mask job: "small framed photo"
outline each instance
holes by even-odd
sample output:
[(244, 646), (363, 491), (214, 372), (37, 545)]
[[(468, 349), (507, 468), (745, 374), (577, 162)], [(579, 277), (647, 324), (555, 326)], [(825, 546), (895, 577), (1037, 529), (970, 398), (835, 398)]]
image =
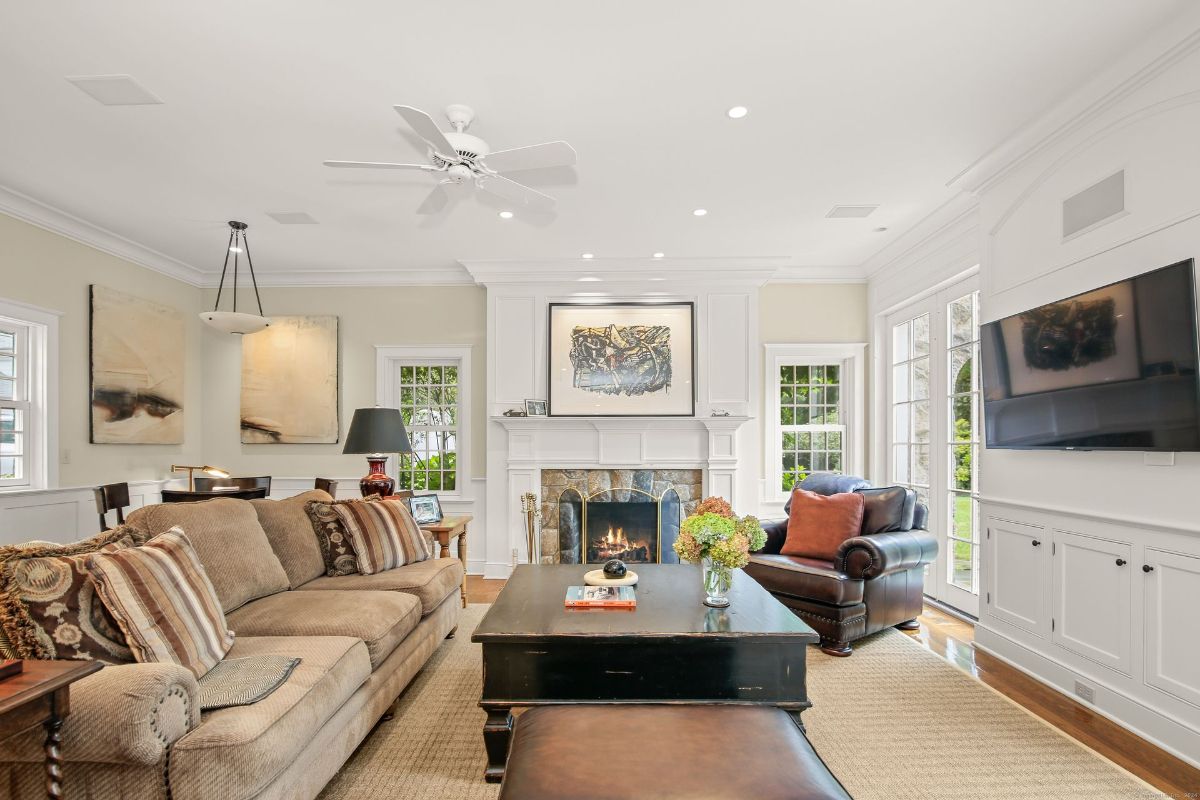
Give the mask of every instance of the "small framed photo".
[(547, 416), (547, 400), (527, 399), (523, 402), (525, 402), (526, 415), (530, 417), (537, 416)]
[(419, 524), (430, 524), (440, 522), (443, 518), (443, 514), (438, 496), (434, 494), (407, 497), (407, 502), (411, 513), (415, 521)]

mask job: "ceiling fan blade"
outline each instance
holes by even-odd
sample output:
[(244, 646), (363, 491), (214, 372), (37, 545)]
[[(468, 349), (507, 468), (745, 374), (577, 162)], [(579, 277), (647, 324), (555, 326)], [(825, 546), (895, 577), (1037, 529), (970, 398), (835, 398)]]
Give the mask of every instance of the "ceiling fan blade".
[(478, 187), (497, 196), (523, 205), (531, 208), (548, 210), (553, 209), (556, 203), (555, 199), (531, 188), (499, 175), (487, 175), (477, 178)]
[(469, 186), (449, 180), (443, 180), (438, 183), (415, 212), (420, 215), (431, 215), (436, 214), (443, 210), (450, 201), (458, 199), (469, 190)]
[(487, 155), (483, 160), (486, 166), (493, 171), (502, 173), (522, 170), (574, 165), (577, 160), (577, 153), (566, 141), (556, 141), (523, 147), (496, 151)]
[(458, 160), (457, 152), (453, 146), (446, 138), (443, 132), (428, 114), (418, 109), (403, 105), (395, 105), (395, 109), (422, 139), (434, 150), (441, 155), (450, 159)]
[(430, 165), (381, 162), (343, 161), (335, 161), (331, 160), (322, 162), (325, 166), (337, 168), (356, 168), (379, 169), (414, 169), (426, 171), (435, 171), (438, 169)]

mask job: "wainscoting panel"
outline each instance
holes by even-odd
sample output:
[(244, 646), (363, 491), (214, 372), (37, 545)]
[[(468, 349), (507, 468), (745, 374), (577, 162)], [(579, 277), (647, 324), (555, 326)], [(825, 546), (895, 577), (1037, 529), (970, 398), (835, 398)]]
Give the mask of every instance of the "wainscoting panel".
[[(15, 544), (36, 540), (67, 543), (91, 536), (99, 532), (100, 528), (92, 487), (69, 487), (56, 489), (7, 492), (0, 493), (0, 545)], [(130, 509), (159, 502), (161, 489), (170, 481), (141, 481), (130, 483)], [(110, 513), (109, 525), (115, 524), (115, 513)]]

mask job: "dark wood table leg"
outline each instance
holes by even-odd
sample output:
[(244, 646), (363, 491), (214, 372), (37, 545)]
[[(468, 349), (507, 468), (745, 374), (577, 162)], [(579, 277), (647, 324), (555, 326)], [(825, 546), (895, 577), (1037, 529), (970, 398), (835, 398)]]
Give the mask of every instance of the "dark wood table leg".
[(513, 727), (513, 718), (510, 707), (488, 707), (483, 733), (485, 746), (488, 757), (488, 763), (485, 773), (485, 780), (490, 783), (498, 783), (503, 779)]
[(46, 736), (44, 746), (46, 779), (45, 783), (47, 795), (50, 800), (59, 800), (63, 797), (62, 784), (61, 734), (62, 720), (54, 715), (44, 725)]
[(464, 575), (460, 590), (461, 591), (462, 607), (466, 608), (468, 604), (466, 574), (467, 558), (466, 549), (467, 527), (464, 525), (458, 536), (457, 549), (458, 557), (462, 563), (464, 570)]

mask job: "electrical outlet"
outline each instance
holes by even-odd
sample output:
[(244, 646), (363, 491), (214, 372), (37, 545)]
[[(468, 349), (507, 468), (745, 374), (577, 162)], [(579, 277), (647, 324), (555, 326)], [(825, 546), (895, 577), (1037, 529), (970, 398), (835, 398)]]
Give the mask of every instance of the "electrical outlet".
[(1076, 695), (1083, 700), (1088, 703), (1094, 704), (1094, 688), (1086, 685), (1080, 681), (1076, 681), (1074, 685), (1074, 690)]
[(61, 453), (60, 463), (64, 465), (69, 465), (71, 462), (71, 450), (64, 448)]
[(512, 548), (512, 566), (515, 567), (518, 563), (519, 556), (517, 548)]

